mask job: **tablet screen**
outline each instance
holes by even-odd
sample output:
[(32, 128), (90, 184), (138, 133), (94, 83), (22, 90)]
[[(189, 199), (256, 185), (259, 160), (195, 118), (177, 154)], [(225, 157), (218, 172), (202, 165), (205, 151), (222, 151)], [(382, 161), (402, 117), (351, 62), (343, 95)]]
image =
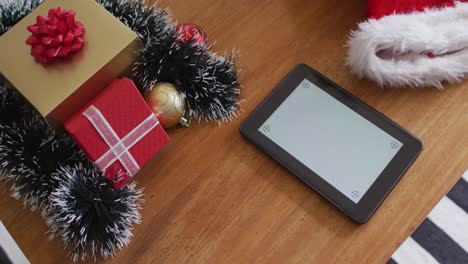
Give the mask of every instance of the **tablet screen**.
[(301, 83), (266, 121), (259, 129), (260, 132), (318, 175), (355, 203), (358, 203), (385, 168), (403, 146), (402, 142), (396, 139), (309, 81), (305, 79)]

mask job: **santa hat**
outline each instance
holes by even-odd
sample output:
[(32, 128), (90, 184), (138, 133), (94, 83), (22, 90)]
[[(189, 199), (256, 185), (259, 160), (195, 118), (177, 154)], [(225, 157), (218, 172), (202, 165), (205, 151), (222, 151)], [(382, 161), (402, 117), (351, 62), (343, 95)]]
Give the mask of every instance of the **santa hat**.
[(363, 78), (368, 78), (375, 81), (382, 86), (412, 86), (416, 87), (433, 86), (442, 89), (441, 82), (446, 81), (452, 83), (457, 82), (468, 76), (468, 0), (461, 1), (441, 0), (368, 0), (368, 20), (359, 24), (359, 28), (352, 32), (348, 43), (349, 47), (347, 62), (351, 67), (353, 72)]

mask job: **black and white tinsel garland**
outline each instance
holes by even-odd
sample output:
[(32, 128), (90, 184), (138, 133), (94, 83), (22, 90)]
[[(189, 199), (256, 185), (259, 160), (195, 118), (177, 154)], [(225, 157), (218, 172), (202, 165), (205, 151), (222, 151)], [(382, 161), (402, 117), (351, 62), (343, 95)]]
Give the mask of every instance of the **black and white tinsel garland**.
[(237, 70), (235, 66), (236, 54), (234, 53), (229, 56), (219, 56), (209, 48), (202, 45), (194, 45), (190, 43), (180, 41), (174, 23), (166, 10), (158, 9), (154, 6), (145, 6), (142, 1), (117, 0), (96, 0), (110, 12), (140, 36), (143, 43), (143, 54), (141, 60), (137, 62), (133, 70), (134, 79), (143, 93), (159, 82), (166, 82), (174, 84), (185, 97), (192, 115), (200, 120), (205, 119), (209, 121), (228, 121), (235, 117), (239, 107), (240, 86), (238, 82)]
[(39, 117), (31, 117), (18, 122), (14, 122), (9, 125), (0, 125), (1, 136), (0, 149), (0, 168), (8, 172), (4, 174), (2, 178), (7, 181), (12, 183), (11, 190), (13, 197), (17, 199), (22, 198), (25, 205), (30, 205), (33, 212), (38, 209), (42, 211), (47, 209), (49, 195), (57, 188), (61, 180), (59, 178), (55, 179), (51, 176), (58, 168), (78, 162), (86, 158), (74, 143), (68, 136), (57, 137)]
[(88, 256), (94, 258), (98, 255), (105, 257), (110, 257), (118, 250), (128, 244), (132, 235), (133, 226), (141, 222), (139, 202), (142, 196), (142, 190), (137, 190), (134, 182), (118, 190), (113, 189), (111, 182), (103, 181), (103, 175), (97, 172), (91, 163), (79, 163), (70, 167), (63, 167), (53, 174), (52, 178), (59, 183), (58, 187), (52, 192), (49, 198), (50, 206), (46, 214), (47, 222), (51, 228), (50, 233), (54, 236), (59, 236), (72, 245), (73, 260), (84, 259)]
[[(100, 256), (109, 257), (129, 243), (133, 227), (140, 222), (139, 202), (143, 193), (132, 183), (119, 190), (112, 189), (111, 185), (86, 158), (68, 136), (55, 134), (26, 102), (18, 95), (7, 81), (0, 76), (0, 179), (11, 184), (12, 197), (21, 199), (34, 210), (39, 210), (50, 226), (51, 237), (61, 237), (70, 249), (74, 260)], [(235, 116), (239, 106), (239, 87), (235, 65), (235, 56), (219, 56), (207, 48), (180, 42), (175, 31), (175, 25), (166, 11), (158, 9), (154, 6), (145, 6), (142, 0), (96, 0), (111, 13), (134, 31), (141, 37), (144, 47), (142, 59), (134, 65), (134, 78), (142, 93), (158, 82), (172, 82), (184, 94), (193, 115), (200, 120), (223, 121), (229, 120)], [(0, 36), (40, 4), (44, 0), (9, 0), (0, 2)]]

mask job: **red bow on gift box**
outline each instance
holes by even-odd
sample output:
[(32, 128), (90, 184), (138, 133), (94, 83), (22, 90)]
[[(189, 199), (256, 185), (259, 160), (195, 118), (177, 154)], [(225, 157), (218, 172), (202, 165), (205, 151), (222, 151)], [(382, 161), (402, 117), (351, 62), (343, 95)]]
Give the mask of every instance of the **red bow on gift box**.
[(31, 45), (31, 55), (37, 59), (40, 63), (47, 64), (59, 57), (65, 57), (74, 52), (81, 50), (84, 44), (83, 37), (85, 29), (82, 23), (75, 20), (75, 14), (74, 10), (65, 10), (60, 7), (49, 9), (48, 17), (38, 16), (36, 23), (27, 27), (27, 29), (33, 34), (27, 39), (26, 44)]

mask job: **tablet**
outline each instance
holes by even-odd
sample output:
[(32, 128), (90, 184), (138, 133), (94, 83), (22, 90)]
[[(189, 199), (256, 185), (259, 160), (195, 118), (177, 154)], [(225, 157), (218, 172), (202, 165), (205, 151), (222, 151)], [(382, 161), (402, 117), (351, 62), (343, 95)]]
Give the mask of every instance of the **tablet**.
[(359, 223), (367, 222), (421, 151), (423, 146), (421, 141), (394, 122), (368, 105), (306, 65), (298, 65), (273, 91), (247, 119), (241, 126), (241, 133), (261, 149), (348, 215)]

